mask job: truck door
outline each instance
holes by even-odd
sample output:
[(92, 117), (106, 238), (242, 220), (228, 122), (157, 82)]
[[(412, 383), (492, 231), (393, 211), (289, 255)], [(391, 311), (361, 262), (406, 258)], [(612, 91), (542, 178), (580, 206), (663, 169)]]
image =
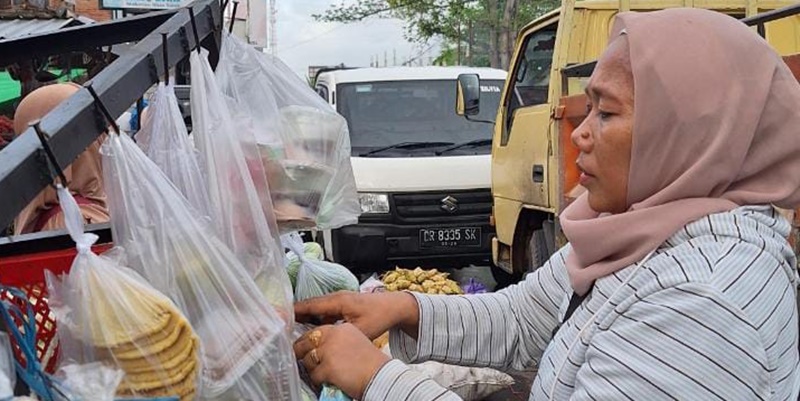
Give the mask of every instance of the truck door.
[(548, 135), (551, 123), (551, 105), (548, 98), (550, 78), (556, 39), (557, 22), (531, 33), (525, 39), (516, 58), (503, 106), (503, 127), (500, 131), (499, 145), (494, 147), (492, 178), (494, 196), (523, 204), (546, 209), (551, 206), (548, 192)]

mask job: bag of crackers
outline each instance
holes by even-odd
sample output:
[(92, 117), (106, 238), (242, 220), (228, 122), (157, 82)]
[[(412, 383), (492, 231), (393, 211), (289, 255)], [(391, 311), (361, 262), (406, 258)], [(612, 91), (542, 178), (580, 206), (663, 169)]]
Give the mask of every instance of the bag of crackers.
[(116, 245), (124, 249), (130, 267), (138, 272), (152, 285), (176, 304), (197, 334), (203, 351), (201, 382), (198, 399), (229, 400), (293, 400), (299, 398), (299, 374), (283, 316), (291, 316), (291, 311), (279, 310), (270, 303), (232, 250), (219, 238), (207, 221), (195, 215), (189, 203), (164, 174), (127, 135), (111, 135), (101, 148), (113, 237)]
[(98, 236), (83, 231), (83, 220), (76, 201), (67, 190), (59, 186), (58, 193), (60, 205), (64, 211), (67, 230), (79, 249), (68, 274), (60, 278), (48, 273), (47, 278), (51, 308), (56, 318), (61, 349), (61, 364), (66, 370), (77, 365), (104, 366), (124, 373), (115, 392), (117, 397), (134, 398), (177, 397), (182, 401), (194, 400), (199, 388), (202, 368), (199, 338), (184, 315), (171, 300), (148, 284), (139, 274), (115, 260), (92, 252), (91, 248)]

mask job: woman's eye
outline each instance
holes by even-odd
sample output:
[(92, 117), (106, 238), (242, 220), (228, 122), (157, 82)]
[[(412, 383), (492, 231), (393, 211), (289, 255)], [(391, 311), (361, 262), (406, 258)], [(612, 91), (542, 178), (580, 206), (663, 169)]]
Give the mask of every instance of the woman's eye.
[(611, 117), (613, 115), (610, 113), (601, 111), (598, 113), (601, 119), (605, 120)]
[(586, 113), (587, 115), (591, 113), (592, 109), (592, 105), (591, 104), (587, 104), (586, 107)]

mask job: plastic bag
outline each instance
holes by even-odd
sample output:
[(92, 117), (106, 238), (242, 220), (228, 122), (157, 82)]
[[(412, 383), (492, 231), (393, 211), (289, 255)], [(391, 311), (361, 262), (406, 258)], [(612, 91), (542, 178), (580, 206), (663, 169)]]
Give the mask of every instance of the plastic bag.
[(145, 153), (166, 175), (201, 216), (211, 216), (211, 210), (205, 178), (207, 174), (199, 160), (199, 155), (189, 137), (178, 103), (173, 84), (165, 87), (164, 83), (159, 83), (143, 121), (142, 128), (136, 135), (136, 141)]
[[(202, 160), (208, 168), (207, 181), (216, 233), (234, 252), (272, 304), (286, 311), (287, 325), (293, 323), (291, 286), (283, 265), (283, 255), (271, 207), (267, 209), (269, 216), (265, 215), (259, 193), (264, 194), (266, 201), (270, 201), (268, 184), (258, 157), (254, 139), (247, 139), (248, 126), (246, 121), (235, 122), (224, 94), (220, 90), (205, 54), (199, 55), (193, 52), (190, 57), (192, 81), (191, 94), (194, 139), (197, 144)], [(269, 221), (273, 222), (273, 230), (269, 226)]]
[[(286, 268), (293, 290), (296, 286), (297, 276), (302, 263), (300, 257), (292, 251), (290, 249), (286, 254)], [(318, 243), (314, 242), (303, 243), (303, 257), (318, 260), (324, 260), (324, 251)]]
[(286, 325), (278, 314), (288, 315), (289, 311), (276, 311), (265, 298), (231, 250), (214, 235), (213, 231), (194, 216), (188, 203), (156, 165), (126, 135), (113, 135), (103, 144), (102, 153), (113, 235), (116, 244), (125, 247), (131, 267), (142, 273), (158, 290), (170, 297), (187, 317), (200, 338), (203, 350), (203, 363), (201, 399), (230, 400), (293, 400), (299, 398), (299, 381), (296, 362), (285, 329)]
[(0, 333), (0, 401), (5, 401), (11, 399), (14, 394), (14, 389), (16, 382), (16, 377), (14, 363), (14, 358), (11, 347), (11, 343), (8, 335), (4, 333)]
[(358, 279), (345, 267), (337, 264), (305, 257), (303, 251), (303, 242), (299, 235), (295, 233), (281, 237), (284, 245), (297, 255), (300, 260), (300, 264), (297, 275), (297, 283), (295, 287), (295, 300), (299, 301), (328, 294), (342, 290), (358, 292), (359, 288)]
[(218, 73), (220, 86), (252, 119), (261, 156), (270, 186), (276, 216), (282, 233), (313, 228), (330, 229), (356, 223), (361, 211), (357, 196), (350, 158), (350, 140), (346, 121), (338, 114), (284, 63), (274, 56), (262, 53), (232, 35), (224, 33)]
[[(67, 190), (59, 185), (58, 191), (59, 203), (64, 211), (66, 227), (78, 250), (69, 274), (61, 279), (47, 272), (47, 281), (51, 308), (57, 320), (62, 362), (69, 364), (84, 364), (100, 362), (125, 372), (119, 388), (115, 384), (109, 391), (124, 396), (140, 397), (179, 396), (183, 400), (192, 400), (197, 390), (201, 371), (199, 341), (192, 327), (171, 300), (151, 287), (140, 275), (110, 259), (94, 254), (91, 249), (98, 236), (83, 231), (83, 219), (76, 201)], [(95, 389), (108, 387), (108, 383), (94, 381)], [(81, 378), (91, 380), (88, 375)]]
[(95, 362), (83, 365), (73, 364), (62, 366), (55, 375), (62, 378), (62, 382), (72, 399), (84, 401), (113, 401), (116, 389), (121, 382), (125, 374), (121, 369), (115, 369), (100, 363)]

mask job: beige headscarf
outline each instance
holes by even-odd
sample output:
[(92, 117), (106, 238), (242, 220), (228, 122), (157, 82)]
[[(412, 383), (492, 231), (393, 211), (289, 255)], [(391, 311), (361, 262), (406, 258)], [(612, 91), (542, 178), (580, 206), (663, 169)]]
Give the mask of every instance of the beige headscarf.
[(767, 43), (739, 21), (717, 12), (695, 9), (670, 9), (648, 13), (624, 13), (617, 16), (611, 37), (616, 38), (624, 29), (628, 39), (634, 84), (634, 113), (633, 138), (628, 188), (628, 211), (620, 214), (599, 214), (591, 209), (585, 194), (576, 199), (560, 216), (562, 228), (573, 249), (567, 260), (567, 268), (575, 293), (586, 294), (595, 280), (637, 262), (685, 225), (709, 214), (730, 210), (740, 205), (770, 204), (792, 209), (800, 202), (800, 87), (788, 68)]
[[(102, 141), (102, 137), (90, 145), (69, 167), (64, 170), (70, 192), (84, 198), (91, 203), (79, 205), (86, 224), (100, 223), (108, 221), (109, 217), (106, 205), (106, 198), (102, 183), (101, 159), (99, 151)], [(16, 134), (19, 135), (26, 130), (29, 123), (44, 116), (69, 97), (80, 89), (79, 85), (68, 83), (44, 86), (32, 92), (21, 101), (15, 113), (14, 125)], [(15, 220), (14, 227), (14, 235), (32, 232), (41, 215), (58, 204), (57, 192), (52, 188), (48, 187), (38, 194), (20, 213)], [(63, 213), (57, 212), (43, 226), (41, 230), (51, 230), (65, 227)]]

